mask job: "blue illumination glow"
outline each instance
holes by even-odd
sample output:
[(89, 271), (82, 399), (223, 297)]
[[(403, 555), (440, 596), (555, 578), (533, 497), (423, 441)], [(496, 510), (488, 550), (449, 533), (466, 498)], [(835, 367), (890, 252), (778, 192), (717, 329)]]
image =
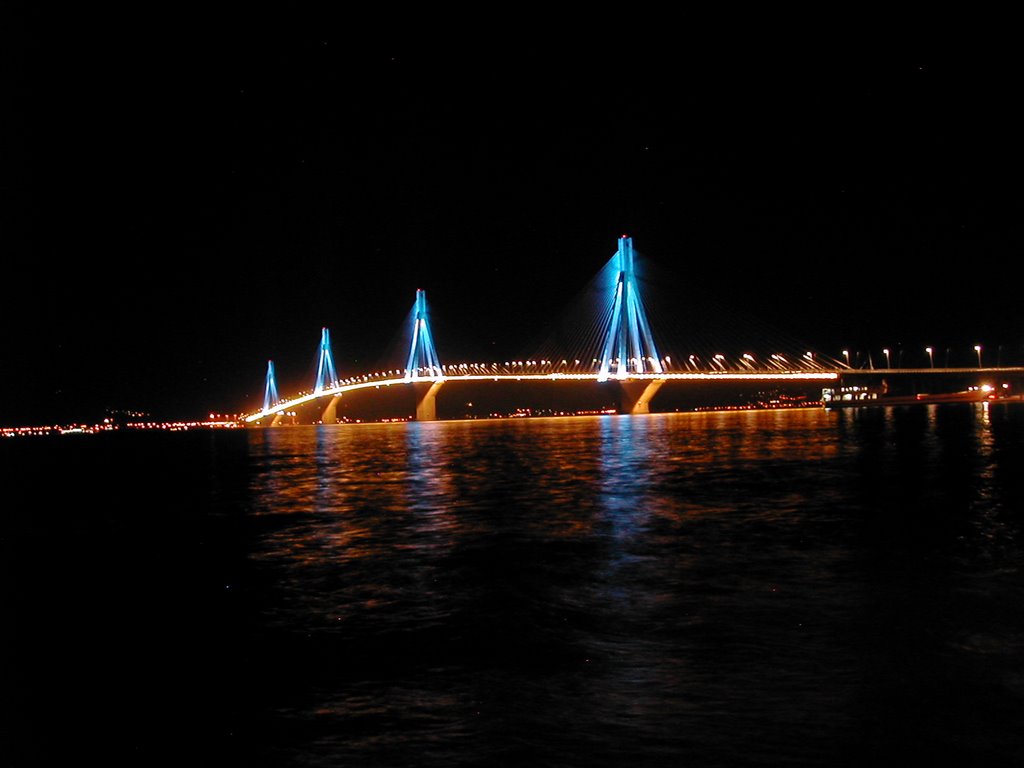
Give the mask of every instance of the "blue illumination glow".
[(314, 393), (319, 393), (327, 386), (331, 386), (335, 385), (338, 379), (331, 350), (329, 331), (325, 326), (322, 330), (316, 381), (314, 388)]
[(265, 389), (264, 402), (263, 410), (266, 411), (279, 400), (273, 360), (268, 360)]
[(615, 378), (625, 378), (631, 373), (663, 373), (661, 361), (656, 349), (643, 305), (635, 273), (634, 256), (631, 238), (623, 237), (619, 239), (619, 248), (612, 259), (615, 263), (612, 306), (602, 348), (598, 380), (607, 380), (612, 374), (613, 367)]
[(425, 377), (436, 377), (442, 375), (441, 365), (436, 352), (430, 327), (425, 292), (418, 288), (412, 316), (412, 338), (405, 371), (406, 380), (419, 378), (422, 371)]

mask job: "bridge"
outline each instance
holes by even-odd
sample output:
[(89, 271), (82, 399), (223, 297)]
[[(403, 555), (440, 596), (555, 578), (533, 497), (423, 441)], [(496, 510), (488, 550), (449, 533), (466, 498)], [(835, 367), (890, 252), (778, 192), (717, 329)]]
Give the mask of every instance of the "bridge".
[(637, 276), (637, 260), (630, 237), (622, 236), (617, 249), (600, 273), (599, 316), (583, 336), (585, 342), (571, 355), (486, 363), (442, 363), (436, 351), (425, 291), (418, 289), (407, 324), (409, 347), (403, 366), (339, 379), (333, 358), (329, 329), (322, 328), (314, 387), (282, 399), (278, 394), (274, 362), (268, 360), (262, 409), (244, 417), (248, 424), (277, 426), (286, 414), (318, 403), (321, 423), (337, 423), (337, 406), (344, 395), (362, 390), (405, 388), (413, 394), (416, 420), (427, 421), (437, 419), (437, 395), (445, 384), (456, 382), (612, 382), (619, 390), (619, 413), (646, 414), (655, 395), (667, 382), (831, 382), (837, 385), (843, 377), (909, 375), (1024, 374), (1023, 367), (981, 367), (981, 349), (977, 346), (978, 368), (906, 368), (862, 369), (808, 350), (754, 354), (746, 352), (729, 356), (719, 353), (688, 354), (680, 358), (659, 354)]

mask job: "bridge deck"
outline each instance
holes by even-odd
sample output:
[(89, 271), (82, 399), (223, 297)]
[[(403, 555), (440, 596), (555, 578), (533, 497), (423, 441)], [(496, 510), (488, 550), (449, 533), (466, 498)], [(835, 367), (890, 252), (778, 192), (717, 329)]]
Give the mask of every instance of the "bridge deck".
[(598, 383), (605, 381), (762, 381), (773, 382), (796, 381), (837, 381), (841, 376), (872, 375), (950, 374), (968, 375), (975, 374), (1024, 374), (1024, 366), (1008, 367), (962, 368), (906, 368), (858, 369), (848, 368), (794, 371), (694, 371), (630, 374), (625, 378), (605, 377), (592, 372), (504, 373), (488, 373), (484, 372), (459, 374), (447, 373), (439, 376), (393, 377), (366, 376), (315, 392), (307, 392), (246, 417), (245, 422), (250, 423), (289, 410), (313, 401), (363, 389), (406, 385), (431, 382), (484, 381), (591, 381)]
[(483, 381), (655, 381), (685, 380), (694, 381), (725, 380), (748, 381), (834, 381), (839, 377), (836, 371), (751, 371), (743, 372), (735, 371), (709, 372), (673, 372), (642, 374), (631, 374), (626, 378), (602, 377), (594, 373), (555, 372), (547, 373), (473, 373), (436, 376), (378, 378), (370, 377), (309, 393), (305, 393), (246, 417), (245, 421), (251, 423), (316, 400), (363, 389), (406, 385), (429, 382)]

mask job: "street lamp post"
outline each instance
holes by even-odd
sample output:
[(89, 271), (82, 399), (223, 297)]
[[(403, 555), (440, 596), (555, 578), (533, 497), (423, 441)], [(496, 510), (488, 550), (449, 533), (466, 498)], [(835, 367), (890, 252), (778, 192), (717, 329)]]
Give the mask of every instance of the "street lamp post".
[(846, 364), (848, 368), (851, 367), (850, 362), (849, 350), (843, 350), (842, 353), (845, 359)]
[(978, 358), (978, 367), (982, 369), (982, 347), (979, 345), (974, 345), (974, 349), (977, 354)]
[(930, 347), (926, 347), (926, 351), (929, 357), (930, 365), (931, 368), (934, 368), (933, 348), (929, 346)]
[(888, 348), (883, 349), (883, 353), (886, 359), (886, 365), (887, 369), (891, 368), (890, 351)]

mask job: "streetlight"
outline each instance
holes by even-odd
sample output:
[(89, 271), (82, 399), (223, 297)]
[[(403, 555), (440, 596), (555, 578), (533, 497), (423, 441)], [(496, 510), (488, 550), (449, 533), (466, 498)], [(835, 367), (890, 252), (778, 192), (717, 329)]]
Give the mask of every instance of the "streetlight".
[(883, 349), (883, 353), (885, 356), (887, 363), (886, 368), (891, 368), (890, 354), (890, 350), (887, 348)]
[(847, 350), (842, 350), (842, 353), (845, 359), (847, 367), (851, 367), (850, 364), (850, 360), (849, 351)]
[(979, 345), (974, 345), (974, 349), (977, 354), (978, 358), (978, 367), (982, 369), (982, 347)]

